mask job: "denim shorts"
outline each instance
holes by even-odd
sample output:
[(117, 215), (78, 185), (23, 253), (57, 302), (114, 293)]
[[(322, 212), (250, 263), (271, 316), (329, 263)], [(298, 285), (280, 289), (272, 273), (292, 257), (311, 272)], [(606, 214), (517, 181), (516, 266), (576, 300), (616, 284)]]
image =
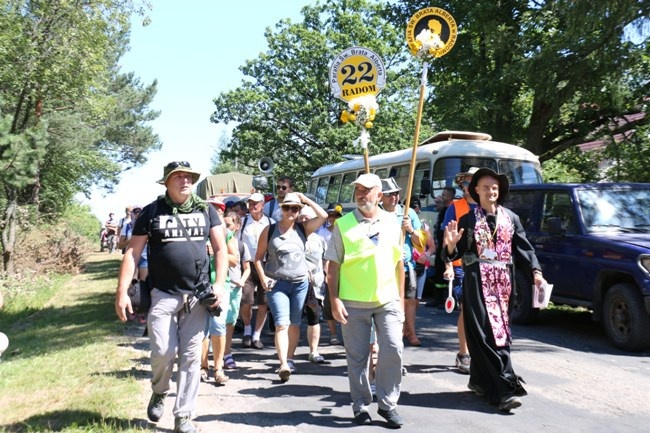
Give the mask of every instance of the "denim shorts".
[(278, 280), (271, 290), (267, 294), (267, 300), (273, 316), (276, 326), (300, 325), (301, 321), (303, 308), (307, 294), (308, 286), (308, 279), (297, 282), (293, 282), (282, 280)]
[[(222, 302), (220, 305), (222, 310), (219, 316), (209, 315), (209, 317), (206, 329), (206, 335), (211, 336), (226, 336), (226, 322), (229, 315), (230, 306), (230, 302)], [(230, 297), (231, 290), (230, 290), (228, 282), (225, 286), (226, 297)]]

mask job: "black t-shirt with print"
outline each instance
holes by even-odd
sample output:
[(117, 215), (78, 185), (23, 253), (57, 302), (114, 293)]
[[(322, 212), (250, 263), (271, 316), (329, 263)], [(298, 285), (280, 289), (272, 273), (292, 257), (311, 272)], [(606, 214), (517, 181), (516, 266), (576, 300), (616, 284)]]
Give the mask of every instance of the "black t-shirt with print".
[[(209, 229), (221, 223), (216, 211), (211, 205), (205, 210), (194, 209), (191, 213), (178, 213), (179, 218), (186, 228), (192, 242), (189, 244), (184, 230), (180, 227), (176, 218), (172, 213), (172, 208), (161, 198), (144, 207), (133, 228), (133, 236), (148, 235), (148, 263), (151, 286), (168, 293), (175, 294), (179, 293), (192, 294), (197, 281), (209, 281), (209, 262), (206, 249), (206, 242), (209, 238)], [(198, 272), (195, 260), (195, 256), (200, 262)]]

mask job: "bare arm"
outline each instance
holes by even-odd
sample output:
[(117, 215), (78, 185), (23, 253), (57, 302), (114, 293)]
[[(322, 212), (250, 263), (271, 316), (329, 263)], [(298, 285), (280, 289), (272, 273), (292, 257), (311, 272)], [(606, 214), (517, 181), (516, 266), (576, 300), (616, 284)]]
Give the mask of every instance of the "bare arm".
[(132, 236), (130, 240), (129, 245), (125, 252), (119, 271), (117, 291), (116, 290), (115, 310), (118, 317), (124, 323), (127, 319), (126, 312), (133, 315), (133, 311), (130, 299), (127, 293), (128, 288), (135, 272), (136, 264), (139, 259), (148, 239), (148, 235), (141, 235), (139, 236)]
[(256, 269), (262, 286), (265, 291), (269, 290), (267, 283), (267, 278), (265, 274), (264, 269), (262, 262), (267, 252), (268, 244), (267, 240), (268, 236), (269, 226), (266, 226), (262, 231), (259, 237), (258, 242), (255, 259), (254, 260), (254, 265)]
[(339, 276), (340, 264), (333, 261), (329, 261), (327, 267), (327, 282), (330, 299), (332, 314), (335, 320), (343, 324), (347, 324), (347, 318), (348, 314), (344, 305), (339, 296)]
[(221, 291), (221, 293), (217, 293), (218, 298), (224, 295), (224, 291), (225, 283), (228, 271), (228, 254), (223, 225), (218, 225), (210, 228), (210, 241), (215, 257), (216, 264), (215, 268), (216, 272), (216, 277), (215, 284), (217, 291)]
[(305, 204), (311, 207), (316, 213), (316, 217), (304, 223), (305, 232), (307, 236), (316, 231), (324, 224), (327, 218), (327, 212), (323, 208), (303, 194), (301, 193), (297, 193), (301, 201)]

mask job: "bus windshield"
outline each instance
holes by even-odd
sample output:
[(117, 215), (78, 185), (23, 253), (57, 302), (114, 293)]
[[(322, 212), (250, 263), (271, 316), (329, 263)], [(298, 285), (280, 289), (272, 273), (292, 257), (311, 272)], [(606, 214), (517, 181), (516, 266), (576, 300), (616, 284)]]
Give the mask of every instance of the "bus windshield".
[(500, 159), (470, 156), (472, 157), (451, 157), (438, 159), (434, 164), (432, 180), (432, 195), (435, 196), (441, 193), (443, 188), (447, 186), (451, 186), (457, 188), (457, 194), (461, 197), (462, 193), (457, 187), (454, 182), (455, 177), (458, 173), (467, 172), (471, 167), (485, 168), (489, 168), (501, 174), (505, 174), (512, 184), (522, 184), (541, 183), (542, 179), (539, 163), (530, 161)]

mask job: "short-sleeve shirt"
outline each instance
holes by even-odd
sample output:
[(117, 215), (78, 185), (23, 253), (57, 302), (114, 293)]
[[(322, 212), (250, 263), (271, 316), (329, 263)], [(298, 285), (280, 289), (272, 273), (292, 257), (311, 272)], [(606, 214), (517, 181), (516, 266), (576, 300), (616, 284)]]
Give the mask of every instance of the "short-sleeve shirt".
[[(415, 269), (415, 261), (413, 258), (412, 251), (413, 247), (412, 242), (411, 235), (407, 233), (405, 238), (404, 247), (404, 258), (405, 268)], [(419, 230), (422, 228), (422, 224), (417, 214), (413, 209), (409, 208), (408, 210), (408, 214), (413, 230)], [(396, 215), (398, 222), (401, 226), (404, 215), (404, 206), (398, 204), (395, 209), (393, 214)]]
[(216, 211), (212, 206), (207, 206), (206, 210), (195, 209), (188, 213), (179, 213), (178, 217), (186, 228), (190, 239), (189, 243), (185, 233), (172, 212), (172, 208), (165, 203), (164, 199), (159, 199), (146, 206), (135, 223), (133, 230), (133, 236), (147, 235), (149, 244), (149, 273), (152, 287), (171, 294), (192, 294), (197, 281), (209, 281), (209, 261), (206, 248), (206, 242), (209, 238), (210, 229), (221, 224), (220, 220)]
[(260, 235), (265, 227), (275, 222), (274, 220), (263, 214), (259, 221), (255, 221), (249, 213), (242, 221), (242, 228), (240, 234), (240, 241), (243, 241), (247, 245), (253, 261), (254, 260), (256, 253)]

